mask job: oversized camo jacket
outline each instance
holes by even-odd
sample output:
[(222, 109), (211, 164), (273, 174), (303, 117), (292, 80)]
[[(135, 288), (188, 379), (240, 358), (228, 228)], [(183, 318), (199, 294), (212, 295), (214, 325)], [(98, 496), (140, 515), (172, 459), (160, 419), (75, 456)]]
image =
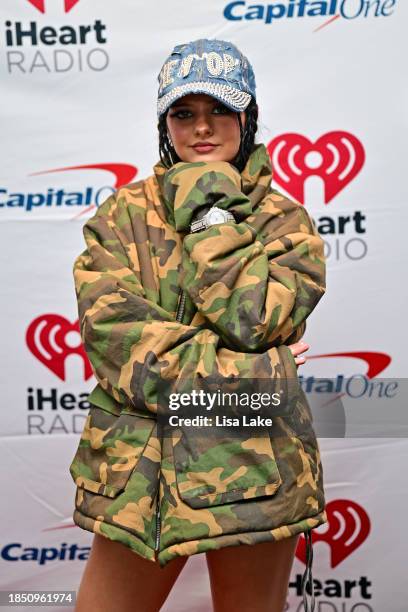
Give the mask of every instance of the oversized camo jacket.
[[(180, 162), (168, 169), (158, 162), (151, 177), (118, 188), (83, 226), (86, 248), (74, 262), (74, 275), (82, 340), (98, 383), (89, 398), (91, 405), (70, 471), (76, 485), (74, 522), (81, 527), (122, 543), (144, 557), (163, 566), (173, 558), (230, 546), (277, 540), (308, 531), (327, 521), (320, 456), (307, 400), (298, 383), (296, 363), (288, 345), (303, 337), (305, 321), (325, 292), (325, 265), (322, 240), (306, 209), (271, 187), (272, 169), (265, 145), (256, 145), (241, 175), (229, 162)], [(159, 384), (173, 384), (180, 379), (194, 376), (204, 379), (211, 376), (296, 381), (286, 415), (275, 417), (263, 436), (248, 432), (239, 438), (212, 436), (210, 427), (202, 437), (174, 431), (168, 436), (159, 435), (157, 413)], [(200, 209), (213, 205), (233, 212), (235, 219), (191, 234), (190, 224)], [(182, 321), (176, 319), (181, 291), (186, 299)]]

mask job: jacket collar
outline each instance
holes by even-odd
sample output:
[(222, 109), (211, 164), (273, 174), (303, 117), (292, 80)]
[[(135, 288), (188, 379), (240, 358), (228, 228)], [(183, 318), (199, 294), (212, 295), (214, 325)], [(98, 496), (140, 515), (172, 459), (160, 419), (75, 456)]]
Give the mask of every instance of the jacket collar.
[[(242, 192), (249, 198), (253, 211), (270, 190), (273, 173), (270, 157), (268, 152), (264, 144), (255, 144), (241, 175), (242, 183)], [(169, 223), (174, 224), (174, 217), (173, 210), (170, 209), (168, 200), (164, 196), (164, 178), (168, 170), (161, 161), (154, 165), (153, 170), (157, 181), (159, 194), (164, 206)]]

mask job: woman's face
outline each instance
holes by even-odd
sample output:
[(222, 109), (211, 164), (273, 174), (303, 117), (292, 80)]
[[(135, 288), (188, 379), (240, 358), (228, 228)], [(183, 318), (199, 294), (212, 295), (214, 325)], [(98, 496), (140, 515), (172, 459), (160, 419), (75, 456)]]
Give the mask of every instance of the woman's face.
[[(240, 145), (240, 132), (237, 114), (229, 109), (216, 99), (206, 94), (189, 94), (177, 100), (170, 108), (167, 115), (167, 129), (178, 157), (185, 162), (210, 161), (233, 161), (238, 153)], [(246, 120), (245, 112), (240, 113), (243, 128)]]

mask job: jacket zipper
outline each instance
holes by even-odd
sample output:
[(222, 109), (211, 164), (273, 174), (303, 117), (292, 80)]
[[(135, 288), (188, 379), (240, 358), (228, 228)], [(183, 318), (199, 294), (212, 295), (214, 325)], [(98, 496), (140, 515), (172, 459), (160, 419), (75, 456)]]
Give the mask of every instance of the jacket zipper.
[(155, 526), (156, 530), (155, 547), (155, 550), (157, 551), (159, 550), (160, 542), (161, 520), (160, 522), (160, 494), (159, 496), (160, 488), (160, 479), (157, 493), (156, 510), (156, 522)]
[(176, 315), (176, 319), (178, 322), (182, 322), (182, 321), (184, 314), (186, 300), (186, 296), (184, 290), (180, 288), (179, 296), (179, 300)]
[[(158, 478), (157, 496), (156, 503), (155, 528), (155, 551), (159, 551), (160, 543), (161, 524), (160, 503), (160, 485), (161, 469), (160, 467)], [(179, 299), (176, 314), (176, 321), (181, 322), (184, 314), (186, 297), (184, 291), (180, 287), (179, 294)], [(163, 437), (161, 437), (161, 452), (163, 452)]]
[[(155, 550), (158, 551), (160, 546), (161, 518), (160, 511), (160, 482), (161, 470), (159, 470), (159, 481), (157, 493), (156, 507), (155, 528)], [(186, 295), (183, 289), (179, 288), (179, 297), (176, 314), (176, 320), (181, 323), (184, 315), (186, 299)], [(161, 439), (161, 452), (163, 452), (163, 439)]]
[[(155, 551), (159, 552), (160, 545), (161, 523), (160, 500), (160, 492), (161, 470), (161, 461), (160, 462), (158, 477), (157, 495), (156, 502), (156, 507), (155, 530)], [(160, 444), (161, 460), (163, 455), (164, 433), (163, 426), (158, 429), (160, 440)]]
[[(158, 551), (159, 550), (160, 542), (161, 520), (160, 513), (160, 494), (159, 496), (160, 488), (160, 478), (159, 483), (157, 495), (156, 508), (156, 529), (155, 550)], [(179, 297), (176, 314), (176, 320), (181, 323), (184, 315), (186, 299), (186, 295), (183, 289), (179, 288)]]
[[(179, 288), (179, 298), (177, 310), (176, 315), (176, 320), (181, 323), (184, 315), (186, 300), (186, 295), (183, 289)], [(190, 233), (194, 233), (201, 230), (198, 229), (192, 231), (190, 226)], [(200, 53), (200, 48), (198, 48), (198, 52)]]

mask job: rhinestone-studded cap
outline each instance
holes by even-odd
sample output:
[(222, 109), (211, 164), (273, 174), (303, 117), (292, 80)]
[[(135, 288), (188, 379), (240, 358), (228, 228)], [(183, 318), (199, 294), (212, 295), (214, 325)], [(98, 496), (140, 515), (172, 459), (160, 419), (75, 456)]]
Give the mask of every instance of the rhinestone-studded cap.
[(233, 110), (238, 112), (246, 109), (251, 99), (255, 97), (256, 84), (253, 69), (247, 58), (230, 42), (214, 39), (200, 39), (184, 44), (177, 45), (163, 65), (158, 76), (159, 86), (158, 94), (157, 113), (159, 117), (169, 108), (174, 101), (190, 93), (205, 93), (219, 100)]

